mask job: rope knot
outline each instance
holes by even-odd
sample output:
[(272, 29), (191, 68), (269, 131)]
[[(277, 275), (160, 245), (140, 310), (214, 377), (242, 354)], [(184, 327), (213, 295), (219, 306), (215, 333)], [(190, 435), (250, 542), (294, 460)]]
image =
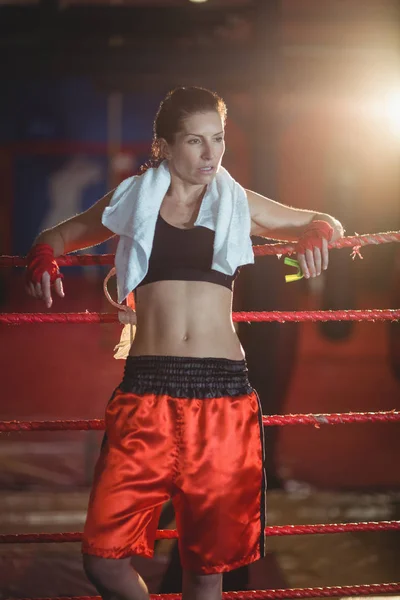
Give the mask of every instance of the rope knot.
[(118, 318), (120, 323), (124, 325), (129, 325), (136, 326), (137, 322), (137, 318), (136, 313), (133, 309), (127, 306), (119, 305), (123, 308), (118, 313)]
[(352, 260), (356, 260), (354, 259), (358, 256), (361, 259), (363, 259), (363, 256), (362, 256), (360, 251), (361, 247), (361, 245), (355, 245), (353, 248), (353, 249), (350, 256), (351, 256)]

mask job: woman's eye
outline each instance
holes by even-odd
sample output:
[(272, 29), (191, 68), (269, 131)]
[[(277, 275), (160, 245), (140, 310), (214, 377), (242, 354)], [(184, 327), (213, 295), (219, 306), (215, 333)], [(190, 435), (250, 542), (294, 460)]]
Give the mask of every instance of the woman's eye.
[(200, 140), (196, 138), (195, 139), (191, 139), (189, 140), (189, 144), (196, 144), (200, 142)]
[(221, 135), (221, 137), (215, 138), (215, 139), (217, 142), (221, 142), (225, 140), (224, 139)]

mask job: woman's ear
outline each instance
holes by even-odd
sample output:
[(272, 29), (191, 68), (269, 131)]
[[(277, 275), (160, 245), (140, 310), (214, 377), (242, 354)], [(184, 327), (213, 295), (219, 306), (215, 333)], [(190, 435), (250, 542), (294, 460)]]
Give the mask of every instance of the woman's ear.
[(160, 155), (162, 159), (168, 159), (171, 157), (171, 153), (169, 148), (169, 144), (167, 142), (164, 138), (159, 138), (158, 142), (159, 142)]

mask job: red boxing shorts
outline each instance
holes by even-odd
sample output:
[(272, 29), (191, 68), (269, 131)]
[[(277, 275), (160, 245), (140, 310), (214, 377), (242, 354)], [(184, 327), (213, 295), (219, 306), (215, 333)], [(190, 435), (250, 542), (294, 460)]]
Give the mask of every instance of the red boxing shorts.
[(96, 468), (83, 539), (83, 553), (116, 559), (138, 554), (152, 558), (155, 537), (162, 505), (171, 497), (175, 508), (181, 561), (183, 569), (202, 574), (218, 573), (238, 568), (265, 556), (265, 503), (264, 444), (262, 418), (258, 396), (248, 383), (246, 361), (214, 358), (196, 358), (161, 356), (140, 356), (127, 358), (123, 381), (113, 394), (106, 411), (106, 435)]

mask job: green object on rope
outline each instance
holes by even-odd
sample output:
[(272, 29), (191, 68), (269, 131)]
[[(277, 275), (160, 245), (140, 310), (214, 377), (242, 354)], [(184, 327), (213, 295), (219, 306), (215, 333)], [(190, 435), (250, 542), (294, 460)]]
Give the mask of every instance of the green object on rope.
[(285, 257), (284, 262), (284, 264), (297, 268), (297, 272), (292, 274), (286, 275), (285, 274), (285, 279), (286, 283), (287, 283), (299, 280), (304, 277), (303, 276), (303, 272), (302, 274), (298, 261), (289, 257)]

